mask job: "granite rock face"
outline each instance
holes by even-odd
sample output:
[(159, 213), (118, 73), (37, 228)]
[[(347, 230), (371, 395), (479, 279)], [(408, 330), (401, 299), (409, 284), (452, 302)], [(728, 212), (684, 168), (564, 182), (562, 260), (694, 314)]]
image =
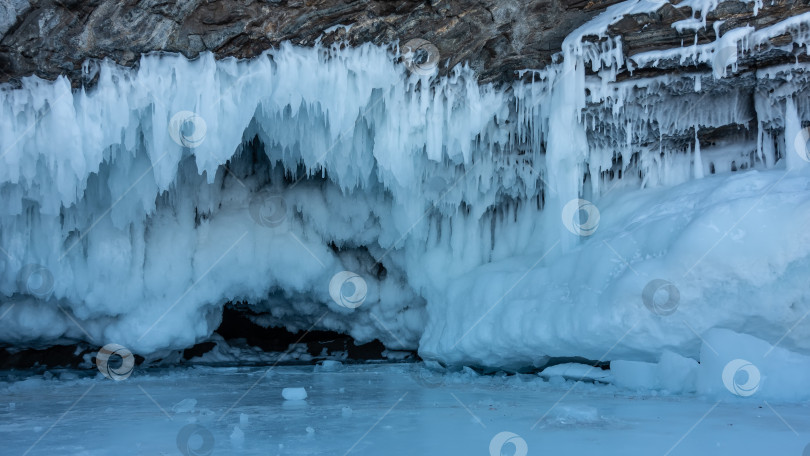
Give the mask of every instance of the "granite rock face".
[[(517, 70), (544, 67), (560, 49), (565, 35), (618, 1), (614, 0), (479, 0), (470, 2), (455, 0), (422, 1), (350, 0), (251, 0), (229, 1), (185, 0), (176, 2), (121, 0), (4, 0), (0, 8), (0, 83), (34, 74), (49, 80), (65, 73), (75, 85), (81, 84), (81, 64), (88, 59), (110, 59), (122, 65), (136, 65), (141, 54), (157, 51), (176, 52), (193, 57), (204, 51), (212, 51), (218, 57), (250, 58), (284, 41), (302, 45), (342, 42), (354, 45), (366, 42), (386, 44), (420, 38), (433, 42), (441, 54), (440, 71), (444, 72), (460, 63), (468, 63), (480, 76), (481, 82), (503, 82), (515, 79)], [(676, 47), (694, 40), (694, 31), (679, 33), (671, 24), (694, 15), (690, 8), (664, 3), (655, 13), (627, 16), (610, 28), (610, 34), (621, 36), (626, 56), (653, 49)], [(708, 15), (706, 28), (697, 33), (698, 43), (715, 39), (714, 23), (720, 21), (719, 32), (747, 24), (759, 28), (810, 9), (807, 1), (776, 0), (765, 5), (754, 15), (754, 3), (724, 2)]]

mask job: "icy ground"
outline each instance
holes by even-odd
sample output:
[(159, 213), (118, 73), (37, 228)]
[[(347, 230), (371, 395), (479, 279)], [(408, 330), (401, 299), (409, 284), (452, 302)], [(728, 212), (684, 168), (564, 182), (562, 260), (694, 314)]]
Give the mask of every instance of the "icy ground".
[[(629, 390), (606, 384), (565, 381), (560, 376), (545, 380), (536, 375), (478, 376), (470, 371), (437, 376), (415, 363), (321, 367), (207, 368), (137, 371), (123, 382), (88, 376), (86, 372), (55, 372), (52, 378), (11, 379), (6, 372), (0, 385), (0, 438), (3, 455), (157, 455), (168, 454), (345, 455), (526, 455), (801, 455), (810, 441), (810, 416), (807, 403), (777, 403), (750, 397), (667, 396)], [(281, 392), (284, 387), (305, 387), (306, 401), (284, 401)], [(186, 445), (184, 454), (178, 448), (178, 437)]]

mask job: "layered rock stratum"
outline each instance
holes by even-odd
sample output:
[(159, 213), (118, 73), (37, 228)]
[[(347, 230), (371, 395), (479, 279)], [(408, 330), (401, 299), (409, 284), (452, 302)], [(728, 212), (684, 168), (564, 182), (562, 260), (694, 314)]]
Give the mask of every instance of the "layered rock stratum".
[[(61, 74), (68, 75), (76, 86), (82, 82), (82, 64), (89, 59), (110, 59), (124, 66), (135, 66), (142, 54), (153, 52), (178, 52), (192, 59), (207, 50), (219, 57), (251, 58), (285, 41), (306, 46), (339, 42), (354, 45), (369, 42), (382, 45), (419, 38), (433, 42), (442, 56), (441, 72), (445, 73), (458, 64), (467, 64), (477, 72), (480, 82), (503, 82), (515, 79), (519, 70), (544, 68), (551, 60), (569, 33), (618, 1), (547, 0), (521, 1), (351, 1), (329, 0), (299, 1), (219, 1), (191, 0), (176, 2), (122, 0), (60, 1), (50, 0), (6, 0), (0, 11), (0, 83), (33, 74), (50, 80)], [(707, 13), (701, 30), (676, 30), (672, 24), (696, 16), (692, 7), (663, 1), (655, 12), (628, 15), (609, 27), (609, 36), (621, 37), (624, 55), (631, 59), (636, 53), (672, 48), (693, 42), (709, 43), (728, 30), (747, 25), (759, 29), (810, 10), (808, 2), (779, 0), (759, 5), (755, 2), (725, 1)], [(773, 46), (762, 46), (763, 51), (744, 60), (744, 66), (754, 67), (787, 62), (795, 58), (790, 51), (767, 52)], [(792, 43), (789, 35), (774, 37), (769, 44), (780, 46)], [(671, 63), (658, 69), (678, 67)]]

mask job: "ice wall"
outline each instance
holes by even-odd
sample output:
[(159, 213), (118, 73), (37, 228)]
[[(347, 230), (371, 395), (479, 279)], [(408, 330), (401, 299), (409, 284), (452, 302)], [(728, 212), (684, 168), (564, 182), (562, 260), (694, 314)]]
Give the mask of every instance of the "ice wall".
[[(0, 91), (0, 294), (0, 343), (41, 346), (68, 340), (121, 344), (141, 354), (186, 347), (209, 336), (218, 325), (223, 304), (232, 300), (251, 307), (261, 324), (343, 331), (362, 341), (378, 338), (391, 348), (419, 348), (421, 355), (450, 363), (510, 367), (540, 364), (555, 356), (656, 360), (664, 348), (697, 359), (701, 332), (720, 326), (807, 351), (807, 329), (800, 325), (782, 334), (810, 309), (806, 278), (810, 269), (810, 193), (805, 121), (810, 120), (806, 65), (799, 64), (734, 75), (738, 84), (721, 83), (737, 70), (730, 66), (693, 67), (692, 73), (615, 82), (617, 74), (630, 70), (618, 39), (589, 42), (625, 13), (654, 9), (655, 3), (634, 1), (616, 5), (566, 39), (560, 62), (509, 86), (478, 85), (473, 72), (460, 65), (443, 79), (401, 63), (395, 47), (303, 48), (286, 45), (249, 61), (145, 55), (137, 69), (123, 69), (107, 62), (88, 62), (85, 69), (94, 87), (73, 91), (65, 78), (52, 82), (31, 78)], [(700, 145), (698, 132), (721, 130), (716, 141)], [(702, 50), (718, 57), (730, 37)], [(658, 301), (668, 298), (672, 312), (658, 312)]]

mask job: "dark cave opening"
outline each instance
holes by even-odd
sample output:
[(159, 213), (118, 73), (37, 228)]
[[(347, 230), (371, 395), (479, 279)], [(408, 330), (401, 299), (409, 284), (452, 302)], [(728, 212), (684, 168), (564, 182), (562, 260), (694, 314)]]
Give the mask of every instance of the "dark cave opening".
[[(327, 330), (317, 330), (292, 332), (284, 328), (276, 327), (263, 327), (250, 319), (251, 311), (229, 304), (224, 307), (222, 321), (214, 333), (220, 336), (230, 344), (246, 344), (260, 349), (265, 352), (276, 352), (280, 353), (291, 351), (293, 345), (305, 343), (307, 353), (312, 356), (311, 360), (282, 361), (278, 364), (313, 364), (324, 359), (339, 359), (344, 362), (386, 361), (385, 346), (377, 339), (360, 345), (349, 335)], [(214, 348), (215, 342), (205, 341), (185, 350), (183, 355), (186, 360), (205, 354)]]
[[(390, 358), (386, 356), (386, 347), (377, 339), (370, 342), (359, 344), (349, 335), (327, 330), (317, 330), (292, 332), (280, 327), (263, 327), (250, 320), (251, 311), (242, 306), (229, 304), (223, 307), (222, 321), (211, 338), (184, 349), (172, 351), (161, 357), (146, 358), (134, 353), (135, 366), (154, 367), (164, 367), (179, 364), (255, 365), (260, 363), (235, 359), (228, 362), (199, 360), (191, 361), (212, 351), (222, 339), (231, 347), (244, 348), (254, 347), (269, 354), (278, 354), (277, 360), (269, 364), (282, 365), (313, 365), (328, 359), (348, 363), (413, 362), (420, 359), (415, 352), (397, 352), (398, 356)], [(43, 348), (36, 347), (30, 348), (0, 347), (0, 370), (30, 370), (38, 372), (50, 369), (83, 369), (94, 370), (95, 357), (100, 347), (83, 341), (76, 343), (66, 343)], [(291, 359), (281, 356), (303, 345), (309, 357)]]

